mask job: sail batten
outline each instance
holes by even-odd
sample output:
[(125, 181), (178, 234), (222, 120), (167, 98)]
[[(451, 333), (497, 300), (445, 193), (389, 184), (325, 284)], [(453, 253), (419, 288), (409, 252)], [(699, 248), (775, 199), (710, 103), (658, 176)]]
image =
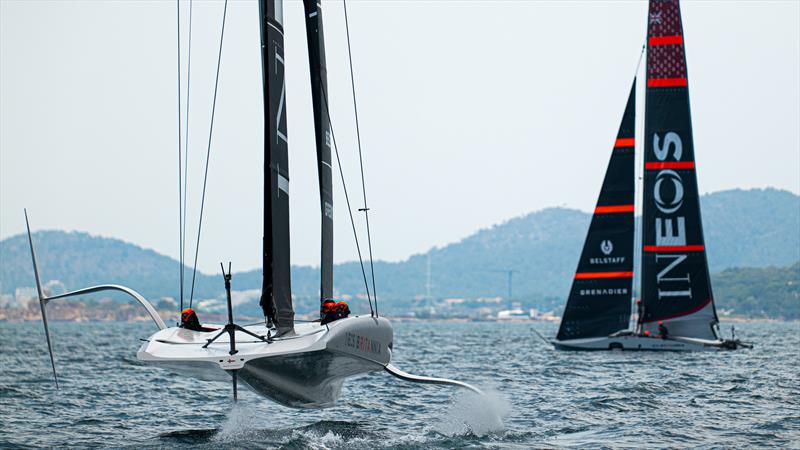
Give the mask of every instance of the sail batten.
[(579, 262), (557, 336), (557, 340), (565, 340), (605, 336), (628, 327), (631, 310), (630, 304), (633, 275), (634, 208), (635, 81), (630, 92), (619, 130), (612, 149), (611, 156)]
[(644, 139), (643, 207), (641, 288), (643, 308), (641, 322), (644, 331), (658, 332), (658, 322), (663, 321), (672, 335), (710, 339), (718, 338), (713, 328), (717, 320), (714, 306), (706, 257), (699, 201), (688, 89), (688, 77), (679, 0), (651, 0), (649, 8), (646, 105)]

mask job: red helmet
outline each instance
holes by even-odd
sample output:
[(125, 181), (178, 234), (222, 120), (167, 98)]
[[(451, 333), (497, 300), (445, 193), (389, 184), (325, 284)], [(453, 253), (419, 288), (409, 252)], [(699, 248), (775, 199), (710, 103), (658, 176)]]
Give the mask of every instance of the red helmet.
[(663, 321), (659, 321), (658, 324), (659, 325), (663, 325)]
[(331, 312), (336, 310), (337, 304), (335, 301), (331, 300), (324, 300), (322, 304), (322, 312), (325, 313)]
[(341, 311), (345, 311), (349, 312), (349, 308), (348, 304), (344, 301), (341, 301), (336, 304), (337, 308)]
[(644, 336), (650, 336), (650, 334), (649, 330), (645, 330), (647, 331), (644, 331)]
[(196, 315), (192, 308), (185, 308), (181, 313), (181, 319), (182, 321), (186, 321), (189, 317)]

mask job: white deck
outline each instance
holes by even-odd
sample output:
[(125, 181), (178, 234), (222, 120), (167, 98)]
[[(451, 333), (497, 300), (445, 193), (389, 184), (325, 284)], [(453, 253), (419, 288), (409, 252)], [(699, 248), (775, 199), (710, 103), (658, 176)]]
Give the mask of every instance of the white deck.
[(612, 350), (616, 349), (623, 350), (646, 351), (704, 351), (724, 349), (722, 340), (708, 340), (679, 337), (671, 337), (665, 340), (658, 337), (648, 337), (632, 335), (622, 335), (624, 336), (576, 339), (561, 341), (557, 340), (551, 341), (557, 350)]

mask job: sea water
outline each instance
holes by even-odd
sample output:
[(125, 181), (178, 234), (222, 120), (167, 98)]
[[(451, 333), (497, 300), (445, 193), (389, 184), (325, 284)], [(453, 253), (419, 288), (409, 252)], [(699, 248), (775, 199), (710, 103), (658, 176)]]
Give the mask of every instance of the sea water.
[(559, 352), (544, 344), (532, 330), (552, 337), (557, 326), (546, 323), (461, 323), (396, 321), (393, 359), (398, 368), (412, 373), (452, 378), (475, 384), (487, 393), (484, 397), (450, 387), (409, 384), (380, 371), (348, 380), (336, 407), (309, 411), (284, 408), (241, 388), (239, 404), (232, 405), (230, 385), (188, 379), (138, 362), (134, 356), (143, 339), (155, 330), (151, 323), (51, 323), (61, 389), (54, 389), (41, 323), (0, 323), (0, 447), (257, 448), (487, 448), (800, 447), (800, 326), (796, 323), (736, 323), (737, 335), (755, 344), (754, 350), (697, 353)]

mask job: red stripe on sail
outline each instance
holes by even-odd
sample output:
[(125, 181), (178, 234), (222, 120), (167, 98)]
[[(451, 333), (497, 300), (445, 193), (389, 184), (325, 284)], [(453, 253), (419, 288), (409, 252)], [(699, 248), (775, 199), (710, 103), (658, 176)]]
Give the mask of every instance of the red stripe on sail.
[(677, 162), (647, 162), (645, 165), (645, 169), (694, 169), (696, 164), (692, 161), (681, 162), (679, 161)]
[(666, 316), (657, 318), (651, 320), (643, 321), (643, 323), (651, 323), (661, 321), (665, 321), (687, 316), (696, 313), (700, 311), (707, 306), (712, 302), (712, 298), (708, 298), (705, 302), (689, 311), (674, 315), (670, 316)]
[(615, 142), (614, 148), (634, 147), (635, 145), (635, 139), (633, 138), (618, 138)]
[(593, 214), (616, 213), (626, 213), (630, 212), (630, 213), (634, 212), (634, 204), (626, 205), (602, 206), (597, 206)]
[(656, 78), (648, 79), (648, 87), (667, 87), (686, 86), (688, 85), (687, 78), (683, 77), (678, 78)]
[(654, 36), (649, 38), (649, 46), (670, 45), (679, 45), (683, 44), (683, 37), (680, 35), (673, 36)]
[(594, 279), (617, 278), (633, 278), (633, 272), (586, 272), (580, 273), (580, 272), (575, 274), (575, 279)]
[(681, 252), (700, 251), (704, 251), (704, 245), (695, 245), (673, 246), (663, 246), (645, 245), (643, 249), (646, 252)]

